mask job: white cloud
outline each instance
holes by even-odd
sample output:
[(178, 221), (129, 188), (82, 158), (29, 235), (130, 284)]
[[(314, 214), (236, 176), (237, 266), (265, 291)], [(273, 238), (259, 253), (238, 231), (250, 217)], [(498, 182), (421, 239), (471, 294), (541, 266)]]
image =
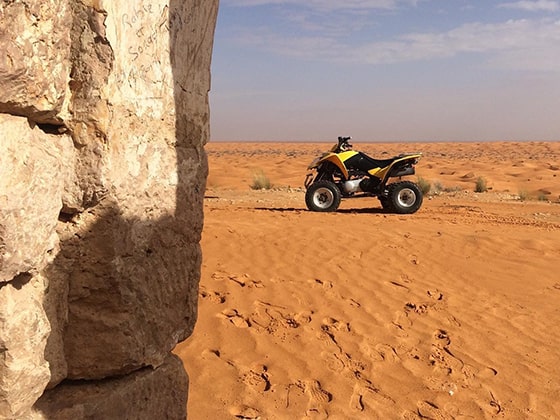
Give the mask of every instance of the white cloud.
[(411, 61), (420, 61), (450, 57), (462, 54), (482, 54), (482, 62), (506, 69), (522, 69), (548, 71), (560, 71), (560, 21), (523, 19), (494, 24), (476, 23), (464, 24), (446, 32), (407, 33), (387, 40), (357, 45), (344, 42), (334, 36), (290, 36), (278, 34), (266, 28), (254, 28), (249, 32), (238, 34), (237, 41), (270, 53), (313, 60), (377, 64), (387, 64)]
[(391, 10), (396, 9), (402, 6), (415, 6), (419, 0), (347, 0), (343, 1), (337, 0), (308, 0), (304, 1), (300, 0), (222, 0), (222, 3), (233, 6), (244, 7), (268, 5), (296, 5), (300, 7), (324, 11), (359, 10), (371, 10), (380, 9)]
[(357, 48), (353, 53), (355, 61), (362, 59), (375, 64), (450, 57), (463, 53), (480, 53), (489, 56), (488, 60), (494, 65), (511, 69), (524, 69), (560, 71), (560, 23), (548, 20), (513, 20), (504, 23), (494, 24), (485, 24), (479, 23), (465, 24), (447, 32), (439, 33), (414, 33), (404, 35), (390, 42), (374, 43)]
[(516, 9), (533, 12), (542, 11), (554, 12), (560, 10), (560, 4), (558, 1), (548, 0), (524, 0), (522, 1), (510, 2), (501, 4), (497, 7), (501, 8)]

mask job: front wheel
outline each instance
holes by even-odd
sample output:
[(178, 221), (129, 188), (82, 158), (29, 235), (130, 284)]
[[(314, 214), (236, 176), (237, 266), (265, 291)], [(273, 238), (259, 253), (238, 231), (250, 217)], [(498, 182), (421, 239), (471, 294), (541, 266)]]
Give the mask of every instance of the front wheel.
[(339, 189), (333, 182), (324, 180), (319, 180), (310, 185), (306, 192), (305, 199), (308, 209), (312, 211), (323, 212), (332, 212), (336, 211), (340, 204), (341, 198), (341, 194)]
[(384, 204), (382, 200), (383, 207), (390, 211), (400, 214), (411, 214), (416, 212), (421, 207), (423, 200), (423, 195), (417, 184), (408, 181), (399, 182), (388, 185), (388, 195)]

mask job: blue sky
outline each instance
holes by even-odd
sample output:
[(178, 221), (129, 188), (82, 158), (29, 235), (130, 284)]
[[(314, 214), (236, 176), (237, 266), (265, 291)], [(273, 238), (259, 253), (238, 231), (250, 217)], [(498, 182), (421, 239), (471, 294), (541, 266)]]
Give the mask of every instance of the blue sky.
[(439, 0), (220, 0), (212, 63), (211, 116), (211, 140), (219, 141), (332, 141), (339, 135), (351, 135), (355, 141), (491, 141), (560, 140), (560, 0), (491, 1)]

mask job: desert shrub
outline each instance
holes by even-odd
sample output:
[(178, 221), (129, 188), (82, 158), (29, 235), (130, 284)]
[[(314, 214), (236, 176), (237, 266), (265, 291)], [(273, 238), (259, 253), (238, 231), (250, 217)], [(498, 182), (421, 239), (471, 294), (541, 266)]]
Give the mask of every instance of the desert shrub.
[(439, 181), (434, 181), (433, 184), (432, 191), (437, 194), (442, 192), (443, 190), (444, 192), (444, 185)]
[(448, 186), (443, 189), (443, 191), (448, 193), (455, 192), (455, 193), (458, 192), (462, 191), (462, 188), (459, 186)]
[(418, 185), (423, 194), (425, 195), (429, 193), (431, 189), (431, 183), (427, 180), (419, 176), (417, 182)]
[(518, 194), (520, 200), (522, 201), (526, 201), (529, 197), (529, 195), (527, 191), (525, 190), (520, 190)]
[(253, 175), (253, 182), (250, 187), (254, 190), (269, 189), (273, 186), (269, 179), (264, 173), (262, 170), (257, 170)]
[(442, 183), (439, 181), (435, 181), (432, 188), (433, 192), (437, 194), (440, 193), (456, 193), (462, 191), (461, 187), (456, 185), (452, 186), (446, 186)]
[(548, 201), (548, 196), (544, 193), (540, 193), (538, 196), (538, 201)]
[(475, 192), (480, 193), (485, 192), (488, 190), (487, 183), (486, 179), (483, 177), (478, 177), (476, 181), (475, 188)]

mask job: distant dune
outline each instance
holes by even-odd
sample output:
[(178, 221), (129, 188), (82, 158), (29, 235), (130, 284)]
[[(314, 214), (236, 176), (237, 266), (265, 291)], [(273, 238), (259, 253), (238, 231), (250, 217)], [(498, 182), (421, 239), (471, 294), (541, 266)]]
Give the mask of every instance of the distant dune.
[[(502, 143), (457, 143), (355, 144), (355, 148), (380, 159), (404, 152), (423, 152), (416, 174), (433, 187), (419, 212), (406, 216), (383, 213), (377, 198), (345, 199), (337, 213), (312, 213), (305, 208), (303, 183), (308, 163), (330, 144), (266, 143), (212, 143), (207, 146), (210, 170), (205, 201), (205, 224), (202, 241), (203, 255), (198, 322), (192, 337), (175, 348), (190, 376), (188, 415), (194, 419), (369, 419), (556, 418), (560, 410), (560, 368), (558, 362), (560, 343), (560, 279), (556, 268), (560, 251), (560, 142)], [(253, 175), (260, 172), (274, 184), (270, 190), (252, 190)], [(478, 179), (484, 179), (489, 192), (474, 193)]]

